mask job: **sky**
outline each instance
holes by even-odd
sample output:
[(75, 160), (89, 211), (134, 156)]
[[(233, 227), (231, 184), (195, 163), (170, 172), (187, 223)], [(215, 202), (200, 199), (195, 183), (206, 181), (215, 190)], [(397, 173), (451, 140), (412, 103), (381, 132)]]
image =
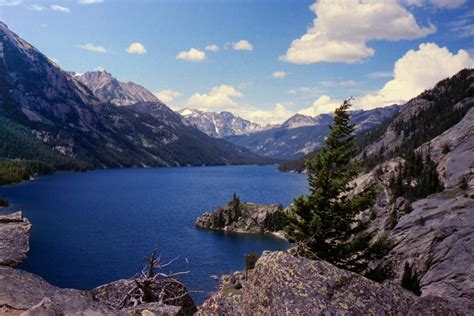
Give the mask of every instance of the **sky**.
[(131, 81), (146, 87), (173, 109), (192, 108), (217, 112), (225, 110), (259, 123), (280, 123), (296, 113), (314, 116), (333, 111), (345, 98), (354, 97), (354, 109), (367, 109), (406, 102), (440, 80), (453, 75), (461, 69), (474, 67), (474, 0), (246, 0), (0, 0), (0, 19), (12, 30), (37, 48), (64, 69), (81, 73), (93, 70), (106, 70), (121, 81)]

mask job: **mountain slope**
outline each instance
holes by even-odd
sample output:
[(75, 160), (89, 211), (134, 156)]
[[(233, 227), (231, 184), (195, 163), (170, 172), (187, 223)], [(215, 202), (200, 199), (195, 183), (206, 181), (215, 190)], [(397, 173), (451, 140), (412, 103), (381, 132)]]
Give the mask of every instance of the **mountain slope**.
[[(312, 117), (296, 114), (285, 122), (279, 126), (265, 131), (253, 133), (248, 135), (234, 136), (225, 137), (225, 139), (237, 145), (245, 147), (260, 155), (284, 160), (302, 157), (316, 150), (322, 146), (325, 138), (329, 131), (328, 125), (332, 123), (332, 115), (328, 114), (323, 114), (316, 117)], [(363, 111), (353, 111), (352, 120), (355, 125), (358, 132), (362, 132), (374, 128), (393, 116), (398, 113), (399, 107), (395, 105), (389, 107)]]
[(262, 159), (246, 150), (233, 145), (216, 141), (196, 129), (184, 125), (176, 114), (160, 102), (154, 102), (161, 107), (161, 117), (131, 108), (104, 103), (85, 86), (61, 69), (28, 43), (9, 30), (5, 24), (0, 23), (0, 41), (2, 47), (0, 57), (0, 114), (10, 120), (25, 127), (48, 147), (89, 167), (166, 166), (258, 163), (269, 162), (269, 159)]
[(106, 71), (92, 71), (82, 74), (72, 73), (73, 77), (91, 90), (94, 95), (104, 102), (109, 102), (118, 105), (130, 105), (139, 102), (161, 102), (157, 97), (144, 87), (132, 82), (122, 82), (113, 77), (111, 74)]
[(187, 125), (194, 126), (208, 135), (214, 137), (222, 137), (234, 135), (240, 135), (247, 134), (263, 130), (269, 127), (267, 126), (263, 126), (236, 116), (229, 112), (224, 111), (219, 113), (202, 111), (194, 109), (183, 109), (177, 112), (184, 118), (184, 121)]
[[(361, 152), (356, 158), (363, 160), (367, 170), (384, 161), (415, 149), (424, 143), (439, 135), (459, 122), (474, 104), (474, 75), (472, 69), (464, 69), (454, 76), (441, 81), (432, 89), (428, 90), (400, 107), (400, 112), (391, 119), (362, 133), (356, 137)], [(302, 172), (305, 168), (305, 160), (310, 158), (316, 153), (311, 153), (301, 158), (284, 162), (279, 167), (279, 171), (291, 171)]]

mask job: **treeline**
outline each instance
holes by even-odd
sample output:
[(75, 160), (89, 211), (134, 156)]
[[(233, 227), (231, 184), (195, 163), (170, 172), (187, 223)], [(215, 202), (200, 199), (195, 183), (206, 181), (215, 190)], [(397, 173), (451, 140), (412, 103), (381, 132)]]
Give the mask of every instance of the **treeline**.
[(28, 179), (36, 174), (49, 173), (59, 170), (83, 170), (87, 168), (86, 164), (64, 156), (50, 148), (34, 137), (28, 129), (0, 115), (0, 185), (2, 185), (19, 182)]
[(35, 175), (40, 174), (45, 174), (52, 173), (57, 170), (53, 166), (46, 164), (42, 162), (34, 161), (0, 161), (0, 185), (3, 185), (20, 182), (29, 179)]
[(421, 153), (416, 153), (412, 151), (409, 155), (405, 156), (405, 162), (400, 167), (398, 173), (392, 175), (390, 179), (389, 186), (395, 199), (398, 197), (404, 197), (411, 201), (423, 198), (434, 193), (441, 192), (444, 188), (440, 180), (436, 169), (436, 165), (432, 160), (429, 154), (423, 157)]

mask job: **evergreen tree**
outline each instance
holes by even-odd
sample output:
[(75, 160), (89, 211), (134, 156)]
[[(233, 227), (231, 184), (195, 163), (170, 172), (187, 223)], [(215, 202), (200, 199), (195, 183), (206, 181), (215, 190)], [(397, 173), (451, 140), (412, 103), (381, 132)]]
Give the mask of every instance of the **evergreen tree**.
[(404, 268), (404, 272), (402, 276), (401, 285), (403, 287), (417, 295), (421, 295), (421, 290), (416, 270), (414, 271), (408, 262), (406, 262)]
[(344, 268), (359, 272), (365, 269), (364, 259), (368, 255), (370, 235), (365, 233), (360, 234), (364, 227), (361, 222), (355, 219), (355, 215), (368, 208), (373, 204), (377, 192), (375, 185), (350, 197), (346, 194), (352, 189), (349, 182), (357, 176), (361, 169), (361, 164), (352, 160), (356, 150), (353, 134), (355, 128), (350, 122), (350, 112), (351, 100), (345, 100), (341, 106), (335, 111), (334, 123), (330, 128), (330, 133), (326, 140), (325, 145), (313, 159), (307, 161), (307, 172), (310, 194), (297, 197), (289, 216), (289, 224), (285, 230), (289, 241), (297, 244), (296, 254), (311, 258), (317, 257), (326, 260)]

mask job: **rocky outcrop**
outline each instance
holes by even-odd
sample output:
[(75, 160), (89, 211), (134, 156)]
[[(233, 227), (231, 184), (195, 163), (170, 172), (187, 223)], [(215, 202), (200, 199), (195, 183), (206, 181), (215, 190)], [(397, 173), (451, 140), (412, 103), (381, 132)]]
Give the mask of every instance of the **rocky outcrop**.
[(8, 215), (0, 215), (0, 265), (15, 266), (22, 262), (26, 257), (26, 255), (29, 250), (29, 232), (31, 225), (29, 221), (22, 214), (22, 212), (18, 212)]
[(281, 219), (284, 214), (284, 210), (282, 206), (278, 204), (264, 205), (253, 203), (241, 203), (237, 206), (234, 206), (229, 203), (227, 206), (217, 209), (212, 212), (206, 212), (197, 219), (196, 223), (196, 227), (204, 229), (208, 229), (242, 233), (272, 233), (282, 236), (284, 235), (279, 231), (283, 228)]
[(444, 299), (436, 297), (418, 297), (396, 285), (390, 283), (380, 284), (348, 271), (342, 270), (324, 261), (315, 261), (303, 258), (297, 258), (285, 252), (264, 252), (262, 256), (257, 262), (254, 270), (248, 274), (248, 279), (242, 282), (241, 286), (223, 287), (202, 305), (197, 315), (374, 315), (396, 314), (403, 315), (455, 315), (459, 311), (451, 307)]

